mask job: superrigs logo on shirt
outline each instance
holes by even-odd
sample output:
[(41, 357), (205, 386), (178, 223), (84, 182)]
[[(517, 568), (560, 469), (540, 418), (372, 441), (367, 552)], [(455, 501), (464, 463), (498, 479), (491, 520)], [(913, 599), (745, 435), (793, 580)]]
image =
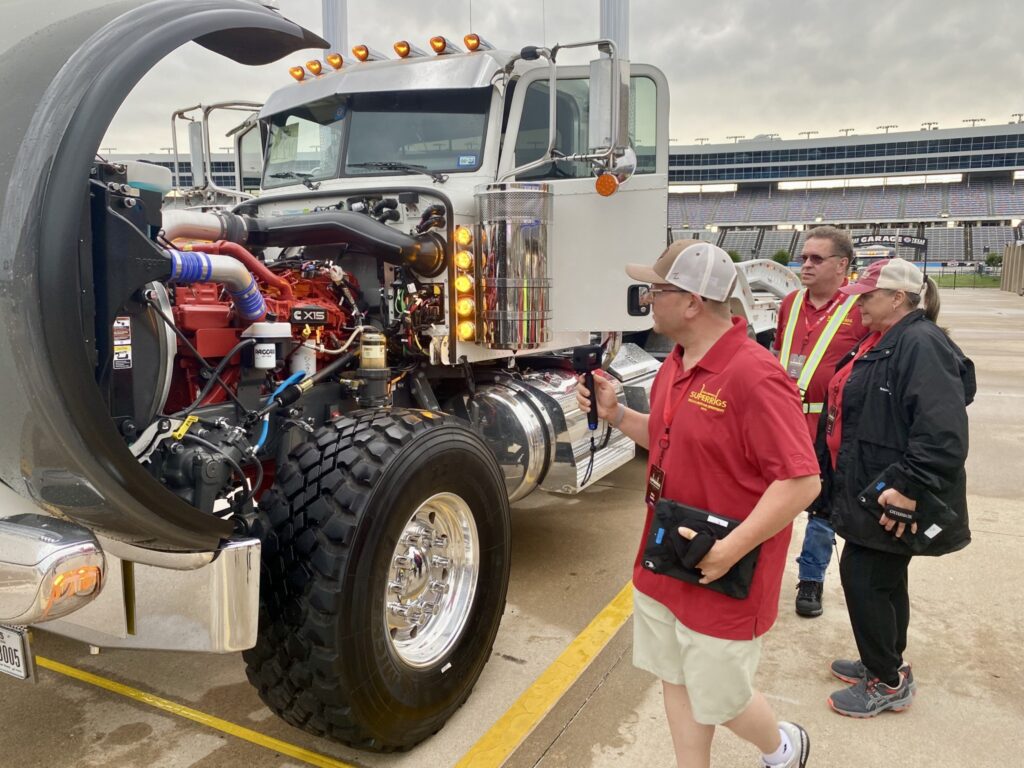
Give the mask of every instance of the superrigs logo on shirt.
[(696, 405), (703, 411), (712, 411), (718, 413), (724, 413), (728, 405), (727, 401), (719, 397), (722, 388), (714, 392), (707, 391), (702, 383), (700, 391), (690, 390), (688, 398), (688, 403)]

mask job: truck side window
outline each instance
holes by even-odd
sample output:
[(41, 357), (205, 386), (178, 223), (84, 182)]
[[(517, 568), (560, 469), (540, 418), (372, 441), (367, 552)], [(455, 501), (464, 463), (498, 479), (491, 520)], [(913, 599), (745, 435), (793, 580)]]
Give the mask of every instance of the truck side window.
[[(563, 154), (584, 153), (588, 150), (589, 110), (589, 78), (559, 79), (556, 106), (556, 133), (555, 148)], [(637, 173), (654, 173), (656, 156), (657, 90), (654, 81), (646, 77), (631, 77), (629, 127), (630, 137), (638, 156)], [(548, 133), (548, 81), (535, 81), (529, 85), (525, 96), (521, 121), (515, 147), (515, 165), (519, 166), (538, 159), (547, 147)], [(561, 162), (556, 164), (548, 164), (519, 175), (519, 180), (570, 178), (589, 178), (592, 174), (589, 164)]]

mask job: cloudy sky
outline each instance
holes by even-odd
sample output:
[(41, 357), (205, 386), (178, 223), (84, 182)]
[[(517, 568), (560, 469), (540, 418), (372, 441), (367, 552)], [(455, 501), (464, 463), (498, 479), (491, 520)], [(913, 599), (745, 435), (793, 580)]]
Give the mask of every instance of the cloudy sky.
[[(955, 3), (932, 0), (734, 0), (718, 3), (694, 0), (631, 0), (630, 59), (656, 65), (666, 73), (672, 90), (670, 132), (675, 143), (693, 143), (697, 136), (724, 143), (727, 136), (778, 133), (784, 138), (799, 138), (799, 131), (819, 131), (819, 136), (839, 135), (840, 127), (871, 134), (879, 124), (898, 124), (898, 130), (919, 130), (923, 121), (937, 121), (942, 128), (961, 127), (963, 118), (982, 117), (988, 126), (1012, 121), (1011, 113), (1024, 111), (1024, 17), (1017, 2), (993, 0)], [(599, 36), (599, 0), (523, 0), (498, 3), (485, 0), (394, 0), (370, 2), (349, 0), (349, 47), (359, 42), (389, 53), (394, 40), (407, 38), (424, 48), (435, 33), (459, 40), (471, 27), (499, 48), (517, 49), (523, 45), (565, 43)], [(286, 68), (323, 52), (304, 52), (264, 68), (244, 68), (191, 44), (177, 52), (144, 77), (113, 123), (102, 146), (116, 153), (156, 151), (169, 145), (169, 116), (174, 109), (202, 102), (236, 99), (262, 101), (269, 92), (291, 81)], [(321, 32), (321, 0), (279, 0), (282, 13), (316, 32)], [(588, 56), (572, 52), (565, 52), (566, 62), (585, 61)]]

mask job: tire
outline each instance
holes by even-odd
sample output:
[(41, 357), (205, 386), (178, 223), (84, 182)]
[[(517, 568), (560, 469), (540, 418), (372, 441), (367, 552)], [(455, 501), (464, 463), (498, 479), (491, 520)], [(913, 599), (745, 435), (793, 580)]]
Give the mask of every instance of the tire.
[(489, 656), (504, 609), (510, 565), (510, 513), (503, 477), (491, 452), (476, 434), (451, 417), (422, 411), (387, 409), (355, 413), (317, 431), (312, 440), (296, 448), (280, 469), (274, 486), (261, 501), (255, 532), (262, 542), (260, 627), (256, 647), (244, 653), (248, 677), (266, 704), (286, 721), (312, 733), (362, 749), (388, 751), (407, 749), (438, 731), (468, 697)]

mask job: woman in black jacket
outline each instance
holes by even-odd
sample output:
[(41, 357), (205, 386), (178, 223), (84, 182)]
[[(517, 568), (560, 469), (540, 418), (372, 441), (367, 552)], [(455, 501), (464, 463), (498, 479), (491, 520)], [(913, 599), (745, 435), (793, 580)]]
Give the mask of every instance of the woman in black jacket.
[(873, 263), (857, 282), (839, 289), (845, 293), (862, 295), (858, 302), (864, 324), (871, 332), (839, 364), (829, 387), (816, 445), (823, 479), (822, 501), (829, 500), (834, 530), (846, 540), (840, 562), (841, 579), (860, 660), (832, 662), (832, 673), (852, 686), (832, 694), (828, 703), (838, 713), (855, 717), (871, 717), (885, 710), (900, 711), (910, 706), (915, 686), (910, 668), (903, 660), (909, 622), (908, 567), (912, 554), (939, 555), (959, 550), (970, 542), (966, 500), (965, 462), (969, 448), (966, 408), (976, 392), (973, 364), (935, 323), (940, 305), (936, 285), (909, 261), (893, 259)]

